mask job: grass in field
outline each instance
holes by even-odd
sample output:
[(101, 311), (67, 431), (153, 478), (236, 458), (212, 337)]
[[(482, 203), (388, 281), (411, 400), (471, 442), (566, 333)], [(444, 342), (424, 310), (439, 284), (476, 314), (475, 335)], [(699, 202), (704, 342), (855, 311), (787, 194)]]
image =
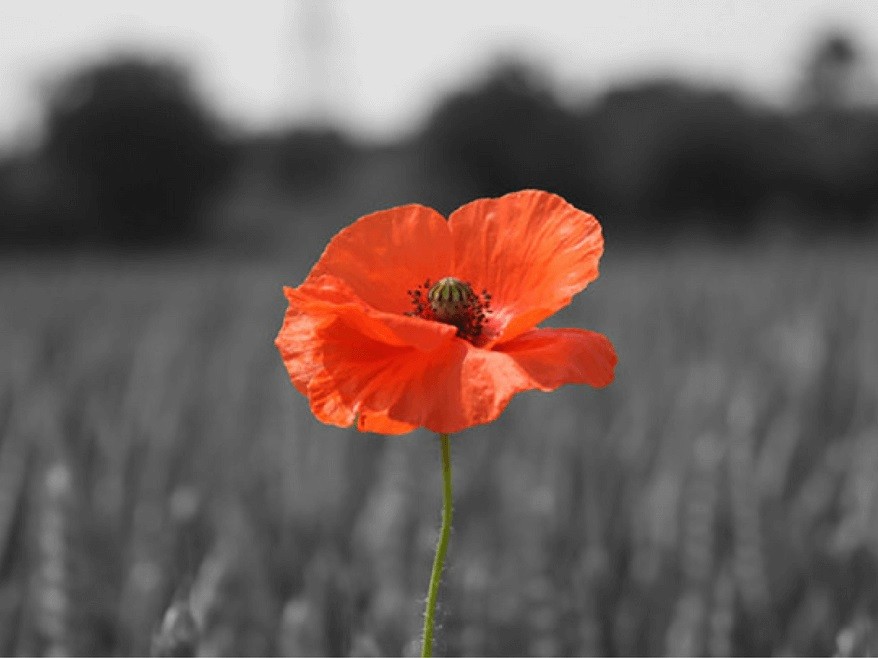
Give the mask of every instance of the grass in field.
[[(878, 602), (878, 266), (865, 246), (827, 248), (682, 249), (660, 255), (607, 253), (600, 279), (554, 322), (605, 331), (621, 355), (617, 383), (602, 391), (576, 387), (517, 397), (497, 423), (460, 434), (452, 442), (457, 516), (441, 595), (437, 652), (454, 654), (711, 654), (876, 652), (873, 622)], [(172, 601), (186, 598), (201, 627), (198, 643), (201, 654), (391, 654), (414, 651), (438, 522), (441, 497), (438, 444), (429, 433), (383, 438), (321, 426), (289, 383), (272, 343), (285, 308), (280, 286), (299, 282), (308, 261), (221, 264), (202, 258), (191, 261), (11, 260), (0, 283), (0, 653), (144, 653)]]

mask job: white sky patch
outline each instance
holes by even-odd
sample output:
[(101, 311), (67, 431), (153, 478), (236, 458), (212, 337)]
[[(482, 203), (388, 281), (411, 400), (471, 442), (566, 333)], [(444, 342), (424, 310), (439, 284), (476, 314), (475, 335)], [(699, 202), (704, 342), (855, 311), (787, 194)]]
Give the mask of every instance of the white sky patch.
[(44, 88), (59, 72), (113, 52), (133, 51), (172, 55), (189, 63), (198, 89), (224, 118), (253, 129), (311, 120), (336, 121), (365, 136), (381, 137), (416, 128), (439, 97), (481, 70), (499, 54), (520, 55), (543, 64), (568, 96), (597, 94), (609, 84), (657, 75), (675, 75), (713, 84), (730, 85), (774, 103), (791, 95), (810, 47), (827, 28), (849, 29), (865, 48), (878, 41), (878, 3), (873, 0), (686, 0), (587, 2), (548, 0), (447, 0), (438, 4), (404, 0), (262, 0), (244, 3), (218, 3), (159, 0), (138, 3), (103, 0), (57, 1), (33, 0), (0, 7), (0, 145), (23, 140), (38, 133)]

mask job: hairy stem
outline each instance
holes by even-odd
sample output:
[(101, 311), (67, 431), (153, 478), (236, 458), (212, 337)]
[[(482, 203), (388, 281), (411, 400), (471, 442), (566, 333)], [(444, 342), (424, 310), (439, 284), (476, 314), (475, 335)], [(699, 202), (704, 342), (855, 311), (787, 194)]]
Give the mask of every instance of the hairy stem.
[(424, 619), (424, 625), (421, 656), (428, 657), (432, 655), (432, 650), (435, 614), (439, 586), (449, 540), (452, 517), (452, 488), (449, 434), (441, 434), (440, 438), (442, 458), (443, 484), (443, 502), (442, 523), (431, 575)]

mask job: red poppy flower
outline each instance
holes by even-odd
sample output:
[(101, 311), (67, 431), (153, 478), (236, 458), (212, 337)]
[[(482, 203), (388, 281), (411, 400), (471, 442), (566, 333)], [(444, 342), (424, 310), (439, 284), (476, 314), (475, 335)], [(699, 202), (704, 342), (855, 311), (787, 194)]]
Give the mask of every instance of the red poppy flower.
[(289, 305), (276, 343), (294, 386), (309, 399), (312, 412), (323, 422), (345, 427), (355, 423), (360, 430), (395, 435), (423, 427), (442, 434), (496, 420), (514, 394), (531, 389), (549, 391), (570, 383), (602, 387), (612, 382), (617, 359), (611, 342), (601, 334), (580, 329), (535, 328), (537, 324), (561, 308), (598, 276), (598, 262), (604, 248), (600, 224), (593, 216), (575, 208), (557, 195), (528, 189), (494, 199), (479, 199), (458, 209), (447, 220), (433, 209), (419, 205), (402, 206), (364, 216), (334, 236), (302, 285), (284, 289)]

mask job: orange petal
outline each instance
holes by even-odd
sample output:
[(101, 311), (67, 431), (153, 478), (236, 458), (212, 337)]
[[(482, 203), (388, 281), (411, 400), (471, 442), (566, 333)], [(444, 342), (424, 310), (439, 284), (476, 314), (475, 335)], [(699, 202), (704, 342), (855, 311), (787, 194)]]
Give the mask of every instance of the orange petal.
[(316, 330), (320, 341), (319, 366), (305, 388), (313, 413), (323, 422), (346, 427), (356, 422), (360, 430), (386, 434), (400, 434), (422, 426), (436, 432), (455, 432), (496, 419), (516, 393), (530, 389), (551, 390), (569, 382), (603, 387), (612, 381), (616, 357), (612, 346), (602, 334), (576, 329), (546, 329), (529, 331), (491, 351), (475, 347), (463, 340), (455, 339), (434, 350), (427, 352), (377, 341), (340, 318)]
[(464, 341), (457, 341), (457, 352), (445, 359), (426, 364), (417, 373), (413, 373), (407, 386), (397, 400), (387, 411), (390, 417), (428, 428), (437, 433), (452, 433), (495, 420), (504, 410), (515, 393), (535, 387), (533, 383), (511, 356), (477, 348)]
[(397, 314), (412, 310), (407, 290), (418, 287), (428, 278), (434, 281), (447, 275), (451, 261), (451, 244), (447, 221), (433, 209), (413, 204), (382, 211), (362, 217), (333, 237), (309, 276), (331, 275), (346, 282), (358, 297), (376, 309)]
[(453, 265), (450, 275), (470, 282), (477, 293), (485, 288), (492, 296), (492, 328), (496, 334), (487, 346), (508, 340), (531, 328), (569, 303), (572, 297), (598, 277), (598, 262), (603, 250), (603, 240), (600, 224), (592, 215), (577, 209), (557, 195), (535, 190), (525, 190), (494, 199), (480, 199), (461, 207), (451, 215), (449, 221), (454, 247)]
[[(408, 420), (387, 417), (386, 411), (402, 394), (413, 374), (425, 361), (425, 353), (411, 347), (401, 347), (377, 341), (340, 319), (320, 330), (320, 369), (308, 383), (306, 392), (314, 415), (323, 422), (341, 426), (350, 426), (360, 416), (365, 430), (377, 431), (388, 426), (391, 420), (404, 423)], [(382, 417), (388, 420), (382, 423)]]
[(358, 328), (360, 332), (378, 341), (399, 346), (410, 346), (425, 350), (435, 349), (438, 345), (452, 339), (456, 333), (456, 328), (450, 325), (425, 320), (421, 318), (379, 311), (359, 299), (347, 283), (331, 276), (310, 277), (298, 288), (285, 288), (284, 292), (291, 306), (311, 315), (340, 317), (348, 324)]
[(614, 380), (614, 369), (618, 360), (612, 344), (604, 335), (595, 332), (572, 328), (562, 329), (535, 329), (522, 334), (510, 341), (497, 345), (495, 349), (512, 357), (520, 368), (526, 372), (538, 389), (549, 391), (565, 384), (586, 384), (596, 387), (604, 387)]
[[(455, 340), (455, 327), (421, 319), (384, 313), (375, 310), (359, 300), (345, 284), (331, 277), (326, 276), (309, 280), (297, 289), (285, 288), (284, 292), (289, 301), (283, 324), (275, 341), (293, 385), (303, 394), (310, 397), (309, 390), (315, 380), (325, 373), (326, 352), (330, 349), (338, 350), (337, 341), (349, 335), (378, 347), (373, 352), (394, 347), (410, 352), (414, 361), (422, 351), (435, 349), (442, 344)], [(351, 424), (355, 411), (342, 397), (336, 396), (330, 401), (323, 402), (327, 409), (334, 406), (333, 410), (324, 412), (323, 421), (346, 426)], [(350, 356), (357, 361), (369, 357), (367, 351)]]
[(348, 326), (339, 323), (331, 325), (321, 332), (325, 342), (325, 351), (322, 361), (323, 370), (310, 382), (307, 392), (313, 413), (324, 422), (345, 426), (350, 425), (358, 413), (360, 429), (384, 433), (400, 433), (416, 427), (424, 427), (436, 432), (455, 432), (496, 419), (516, 392), (538, 387), (510, 355), (478, 349), (465, 341), (457, 339), (431, 352), (417, 352), (412, 348), (401, 348), (377, 342)]
[(390, 435), (404, 434), (417, 429), (417, 425), (392, 420), (385, 413), (377, 412), (361, 412), (357, 420), (357, 428), (363, 432), (369, 432)]
[[(318, 347), (320, 343), (319, 331), (333, 320), (329, 315), (316, 315), (305, 313), (300, 305), (291, 301), (286, 311), (282, 326), (275, 340), (275, 345), (279, 351), (292, 383), (300, 393), (307, 395), (308, 384), (322, 369), (320, 351)], [(293, 289), (284, 287), (284, 291), (289, 296)]]

